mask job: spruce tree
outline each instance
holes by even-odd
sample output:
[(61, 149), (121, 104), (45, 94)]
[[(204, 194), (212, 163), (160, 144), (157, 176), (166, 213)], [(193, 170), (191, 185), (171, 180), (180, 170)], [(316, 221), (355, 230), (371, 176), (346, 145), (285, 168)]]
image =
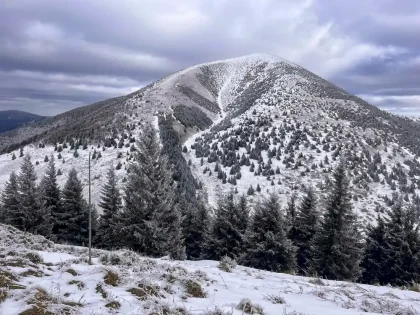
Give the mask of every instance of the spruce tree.
[(39, 191), (36, 182), (37, 177), (36, 176), (35, 169), (32, 163), (29, 155), (24, 156), (19, 175), (17, 179), (19, 196), (19, 202), (20, 210), (22, 213), (22, 229), (25, 231), (36, 234), (43, 232), (45, 222), (44, 219), (44, 209), (41, 203)]
[(392, 208), (389, 214), (389, 221), (386, 226), (384, 265), (384, 269), (386, 272), (382, 281), (385, 284), (400, 285), (407, 285), (414, 281), (418, 282), (420, 278), (420, 255), (418, 245), (420, 241), (415, 219), (413, 212), (405, 210), (403, 206), (402, 200), (398, 200)]
[[(203, 250), (205, 243), (209, 236), (209, 232), (210, 218), (208, 214), (208, 211), (204, 204), (201, 200), (196, 200), (199, 202), (193, 203), (186, 202), (184, 198), (181, 198), (179, 205), (181, 209), (183, 209), (184, 218), (183, 225), (183, 231), (185, 239), (186, 251), (187, 259), (192, 260), (200, 259), (203, 255)], [(195, 204), (195, 207), (191, 206)]]
[(277, 195), (273, 193), (256, 205), (255, 211), (252, 217), (250, 225), (246, 238), (246, 249), (241, 261), (247, 266), (277, 272), (290, 272), (295, 270), (296, 266), (296, 248), (287, 237), (287, 225), (281, 212), (279, 199)]
[(20, 202), (18, 190), (18, 182), (16, 173), (12, 172), (9, 177), (9, 179), (6, 183), (3, 191), (1, 200), (2, 204), (3, 219), (3, 223), (11, 225), (17, 228), (22, 230), (24, 229), (25, 215), (20, 206)]
[(306, 189), (306, 191), (302, 201), (295, 215), (292, 228), (289, 233), (289, 236), (293, 243), (297, 248), (296, 260), (298, 272), (302, 274), (306, 274), (310, 271), (313, 258), (313, 245), (314, 237), (319, 228), (319, 214), (316, 208), (316, 199), (312, 188)]
[(239, 203), (235, 203), (233, 193), (229, 193), (229, 194), (220, 199), (218, 205), (211, 229), (209, 237), (206, 243), (205, 256), (209, 259), (218, 260), (224, 256), (228, 256), (232, 258), (238, 258), (241, 254), (243, 250), (249, 214), (246, 198), (242, 196)]
[(185, 248), (182, 236), (182, 217), (179, 207), (175, 206), (174, 182), (166, 158), (162, 154), (155, 130), (151, 125), (146, 125), (137, 144), (138, 150), (133, 151), (134, 161), (129, 167), (129, 175), (124, 190), (124, 212), (122, 216), (124, 238), (127, 245), (134, 250), (141, 252), (147, 255), (156, 257), (168, 255), (176, 259), (185, 259)]
[(67, 181), (62, 192), (62, 211), (56, 218), (60, 227), (57, 237), (58, 241), (76, 245), (86, 245), (88, 241), (88, 224), (89, 208), (87, 203), (83, 196), (83, 187), (76, 170), (73, 167), (69, 172)]
[(361, 266), (363, 269), (361, 280), (363, 283), (374, 284), (385, 284), (387, 280), (386, 281), (387, 270), (385, 269), (386, 253), (386, 242), (387, 228), (383, 219), (379, 214), (377, 220), (376, 226), (368, 225), (367, 229), (367, 233), (366, 242), (363, 260)]
[(295, 232), (295, 224), (297, 209), (296, 205), (297, 195), (293, 192), (287, 203), (286, 212), (286, 222), (288, 225), (288, 237), (291, 238)]
[(314, 267), (317, 274), (328, 279), (354, 281), (358, 279), (361, 273), (360, 262), (362, 257), (363, 245), (361, 242), (361, 236), (358, 230), (356, 217), (353, 212), (351, 204), (351, 196), (349, 192), (349, 184), (345, 174), (344, 162), (341, 162), (334, 171), (333, 176), (332, 187), (326, 202), (326, 207), (318, 234), (315, 236), (314, 257)]
[(287, 221), (291, 223), (291, 226), (293, 226), (293, 223), (296, 217), (297, 209), (296, 205), (296, 201), (297, 197), (295, 193), (293, 193), (288, 201), (286, 209)]
[(45, 229), (44, 235), (49, 236), (50, 232), (52, 233), (51, 237), (55, 239), (54, 235), (58, 233), (59, 228), (56, 223), (56, 217), (61, 210), (60, 190), (57, 181), (57, 174), (54, 161), (54, 157), (51, 155), (45, 174), (41, 180), (40, 187), (40, 195), (41, 203), (43, 208), (44, 222), (44, 231)]
[(121, 213), (122, 201), (120, 192), (117, 186), (117, 178), (113, 166), (111, 166), (108, 171), (107, 176), (107, 182), (103, 187), (101, 193), (101, 200), (99, 204), (103, 211), (99, 219), (98, 227), (95, 239), (94, 241), (95, 245), (101, 248), (114, 249), (122, 245), (121, 243), (119, 230), (120, 226), (119, 222)]

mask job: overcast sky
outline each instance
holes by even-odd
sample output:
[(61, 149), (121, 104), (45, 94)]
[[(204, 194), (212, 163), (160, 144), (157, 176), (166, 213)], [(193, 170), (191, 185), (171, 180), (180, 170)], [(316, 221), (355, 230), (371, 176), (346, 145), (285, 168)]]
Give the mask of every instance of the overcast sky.
[(115, 96), (127, 94), (163, 76), (194, 64), (261, 52), (278, 55), (300, 65), (380, 107), (399, 114), (420, 115), (420, 0), (356, 0), (348, 1), (326, 0), (142, 0), (1, 0), (0, 5), (0, 110), (15, 109), (46, 115), (53, 115), (83, 105)]

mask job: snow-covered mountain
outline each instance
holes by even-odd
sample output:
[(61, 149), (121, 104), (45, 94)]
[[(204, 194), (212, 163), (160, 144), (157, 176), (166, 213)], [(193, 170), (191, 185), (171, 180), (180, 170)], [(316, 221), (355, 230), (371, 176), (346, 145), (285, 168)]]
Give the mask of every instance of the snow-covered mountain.
[[(353, 191), (354, 204), (359, 214), (367, 221), (373, 220), (381, 205), (389, 204), (393, 193), (398, 192), (406, 199), (419, 204), (420, 166), (418, 156), (420, 149), (420, 125), (412, 119), (396, 116), (375, 107), (297, 65), (275, 56), (264, 54), (254, 55), (202, 64), (172, 74), (129, 95), (108, 100), (74, 110), (4, 134), (0, 134), (0, 187), (5, 183), (11, 171), (19, 169), (20, 157), (12, 161), (12, 153), (19, 157), (19, 148), (23, 147), (38, 162), (37, 171), (40, 176), (46, 167), (45, 156), (52, 154), (58, 156), (57, 148), (63, 158), (57, 163), (64, 175), (60, 177), (60, 184), (64, 182), (69, 169), (74, 166), (80, 171), (83, 181), (87, 182), (87, 157), (89, 151), (101, 152), (101, 158), (93, 160), (94, 200), (98, 200), (100, 187), (107, 167), (121, 163), (122, 167), (117, 172), (122, 182), (130, 155), (130, 149), (138, 135), (139, 128), (146, 121), (153, 121), (160, 132), (162, 143), (171, 160), (178, 168), (178, 175), (186, 182), (197, 180), (195, 187), (206, 192), (210, 204), (214, 204), (220, 194), (232, 190), (246, 194), (251, 186), (255, 193), (249, 197), (254, 200), (272, 189), (283, 195), (285, 201), (293, 192), (300, 193), (302, 186), (312, 185), (321, 198), (329, 184), (328, 175), (341, 156), (346, 158)], [(69, 143), (75, 139), (80, 145), (77, 159)]]

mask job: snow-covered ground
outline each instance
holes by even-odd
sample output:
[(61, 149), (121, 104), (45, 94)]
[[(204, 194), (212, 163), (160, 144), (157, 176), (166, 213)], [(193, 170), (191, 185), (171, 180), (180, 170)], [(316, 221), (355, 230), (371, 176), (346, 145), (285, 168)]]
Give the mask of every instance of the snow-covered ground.
[[(23, 233), (9, 226), (0, 225), (0, 315), (25, 314), (171, 314), (175, 315), (198, 314), (216, 315), (228, 314), (235, 315), (246, 314), (251, 302), (255, 314), (275, 315), (290, 314), (319, 315), (340, 314), (392, 314), (407, 315), (420, 313), (420, 293), (388, 287), (379, 287), (350, 283), (316, 279), (264, 271), (238, 266), (230, 273), (218, 269), (218, 261), (171, 261), (164, 259), (150, 259), (128, 251), (109, 252), (100, 250), (93, 250), (93, 265), (87, 264), (87, 248), (58, 245), (48, 241), (41, 237)], [(245, 305), (242, 310), (238, 305)]]

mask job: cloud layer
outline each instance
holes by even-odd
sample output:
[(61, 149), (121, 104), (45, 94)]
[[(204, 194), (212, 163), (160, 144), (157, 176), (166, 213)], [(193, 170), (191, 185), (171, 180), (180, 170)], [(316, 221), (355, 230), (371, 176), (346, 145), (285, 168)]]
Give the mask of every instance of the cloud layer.
[(99, 100), (128, 93), (171, 72), (199, 63), (259, 52), (266, 52), (284, 57), (336, 83), (353, 93), (361, 95), (374, 104), (398, 113), (415, 114), (420, 108), (420, 44), (417, 31), (420, 27), (420, 8), (417, 0), (408, 0), (403, 3), (387, 0), (356, 0), (351, 2), (315, 0), (264, 0), (260, 1), (196, 0), (177, 1), (159, 0), (81, 1), (29, 0), (9, 1), (0, 5), (0, 108), (25, 110), (46, 115), (51, 115)]

